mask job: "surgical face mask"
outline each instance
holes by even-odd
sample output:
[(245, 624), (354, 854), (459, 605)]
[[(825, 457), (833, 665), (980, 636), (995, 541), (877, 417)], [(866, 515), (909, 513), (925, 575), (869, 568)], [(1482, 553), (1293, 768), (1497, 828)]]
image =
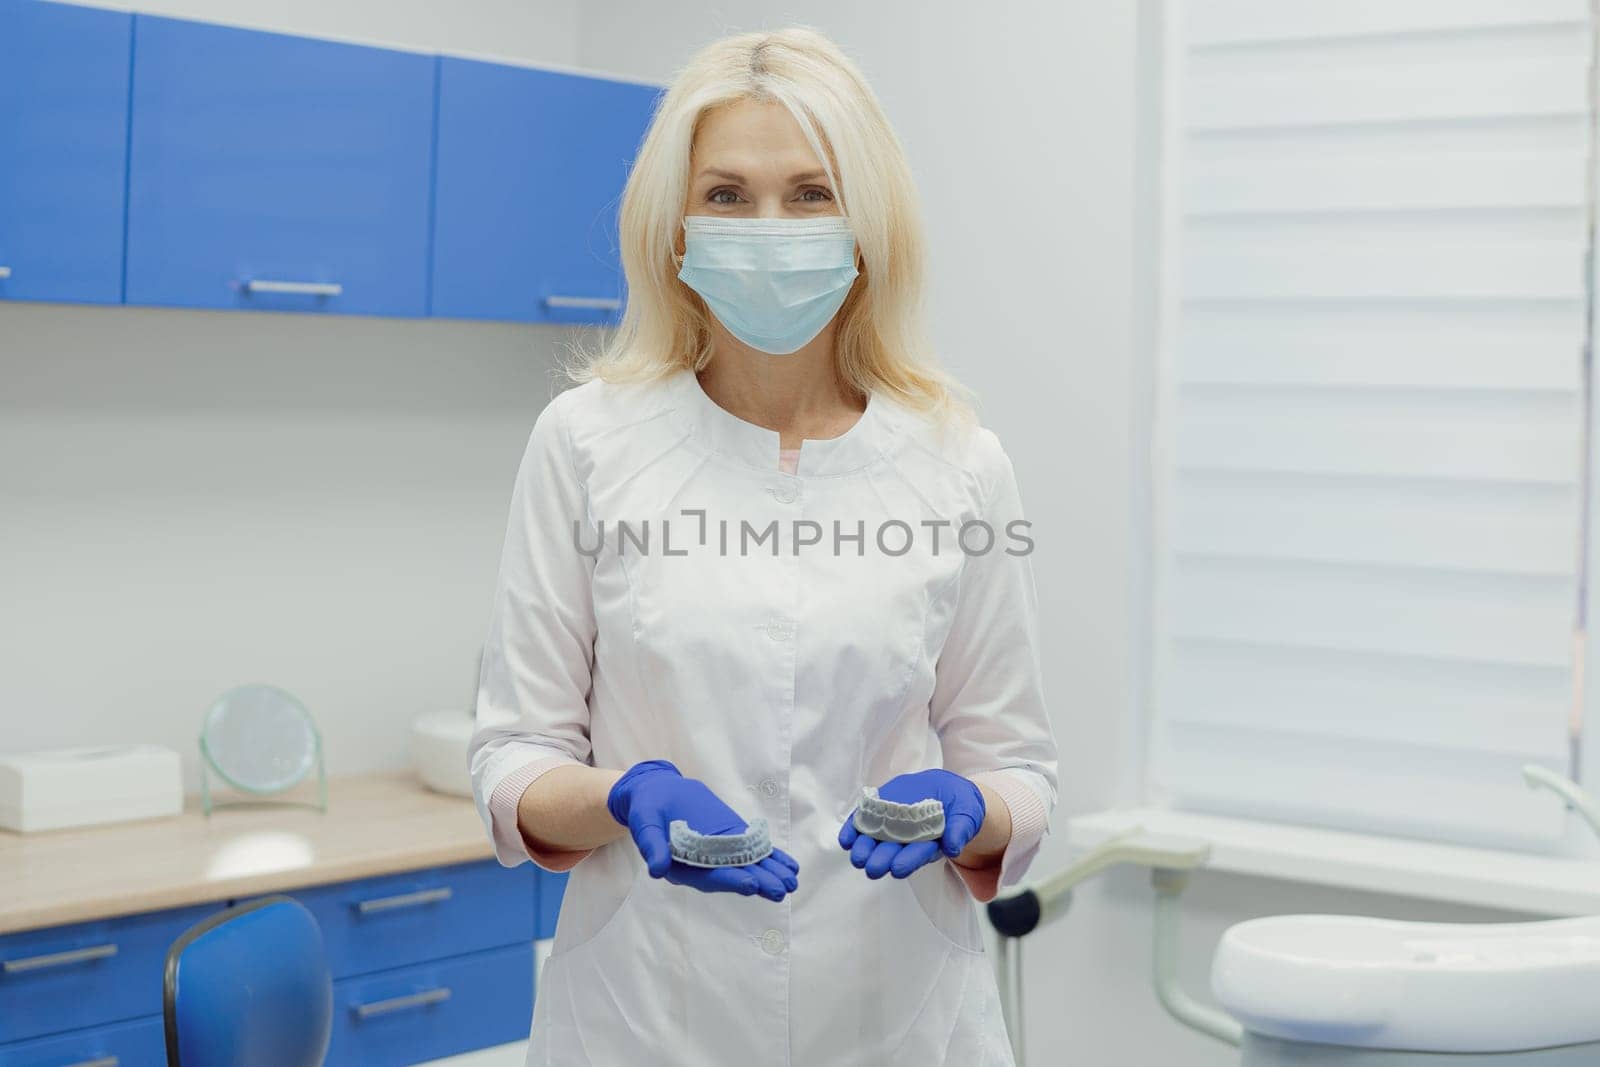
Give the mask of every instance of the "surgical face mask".
[(703, 298), (712, 312), (734, 337), (752, 348), (774, 355), (792, 354), (817, 336), (839, 311), (858, 273), (855, 264), (855, 239), (847, 219), (839, 216), (800, 219), (685, 217), (685, 253), (678, 277)]

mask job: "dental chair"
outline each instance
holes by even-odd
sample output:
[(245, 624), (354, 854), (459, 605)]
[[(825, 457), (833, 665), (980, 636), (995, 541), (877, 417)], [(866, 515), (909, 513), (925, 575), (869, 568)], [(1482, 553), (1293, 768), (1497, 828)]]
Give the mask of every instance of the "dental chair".
[[(1212, 989), (1224, 1012), (1193, 1000), (1176, 983), (1176, 952), (1180, 898), (1192, 872), (1207, 863), (1211, 848), (1203, 841), (1149, 834), (1135, 828), (1102, 844), (1050, 879), (988, 905), (990, 921), (1001, 938), (998, 964), (1002, 1001), (1018, 1067), (1025, 1067), (1021, 1010), (1021, 938), (1069, 910), (1072, 888), (1110, 868), (1126, 864), (1150, 868), (1155, 892), (1154, 981), (1157, 999), (1179, 1023), (1241, 1049), (1241, 1067), (1593, 1067), (1600, 1064), (1600, 917), (1500, 924), (1437, 924), (1325, 915), (1278, 916), (1240, 923), (1226, 931), (1213, 958)], [(1600, 804), (1571, 782), (1541, 767), (1523, 769), (1528, 785), (1556, 790), (1600, 835)]]

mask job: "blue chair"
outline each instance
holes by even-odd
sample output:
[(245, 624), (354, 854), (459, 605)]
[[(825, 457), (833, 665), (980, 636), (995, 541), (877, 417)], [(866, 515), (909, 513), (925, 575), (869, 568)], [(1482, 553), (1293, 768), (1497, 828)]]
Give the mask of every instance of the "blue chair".
[(332, 1025), (332, 985), (319, 926), (307, 908), (285, 896), (271, 896), (210, 916), (181, 935), (167, 952), (164, 983), (164, 1017), (168, 1067), (320, 1067), (326, 1056)]

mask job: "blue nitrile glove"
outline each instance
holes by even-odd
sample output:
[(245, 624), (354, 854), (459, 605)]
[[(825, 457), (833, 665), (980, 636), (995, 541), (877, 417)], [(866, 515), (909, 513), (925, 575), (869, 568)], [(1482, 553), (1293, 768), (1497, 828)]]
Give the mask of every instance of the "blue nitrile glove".
[(888, 872), (898, 879), (907, 877), (942, 854), (953, 859), (958, 856), (978, 833), (986, 816), (986, 805), (979, 787), (967, 778), (942, 769), (930, 769), (893, 778), (879, 789), (879, 797), (896, 803), (913, 804), (930, 799), (941, 800), (945, 813), (945, 828), (941, 839), (907, 844), (877, 840), (860, 833), (854, 826), (855, 809), (846, 819), (839, 835), (840, 846), (849, 851), (852, 865), (864, 869), (869, 878), (878, 879)]
[(776, 847), (769, 857), (750, 865), (702, 869), (675, 861), (670, 853), (669, 824), (682, 819), (697, 833), (712, 835), (738, 834), (746, 831), (749, 825), (715, 795), (703, 782), (685, 777), (667, 760), (650, 760), (633, 765), (610, 789), (607, 806), (614, 819), (628, 828), (651, 876), (706, 892), (731, 892), (747, 895), (760, 894), (776, 902), (797, 888), (798, 863)]

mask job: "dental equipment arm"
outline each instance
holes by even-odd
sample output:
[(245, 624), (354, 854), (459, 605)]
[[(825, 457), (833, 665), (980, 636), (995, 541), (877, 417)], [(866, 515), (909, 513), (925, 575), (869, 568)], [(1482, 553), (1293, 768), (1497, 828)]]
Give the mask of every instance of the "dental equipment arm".
[(1189, 881), (1191, 870), (1160, 866), (1152, 872), (1152, 882), (1156, 892), (1153, 964), (1155, 990), (1159, 1002), (1177, 1021), (1208, 1036), (1236, 1047), (1242, 1045), (1243, 1029), (1240, 1023), (1222, 1011), (1203, 1005), (1180, 988), (1177, 975), (1177, 951), (1180, 920), (1180, 898)]
[(1556, 793), (1575, 809), (1596, 835), (1600, 837), (1600, 801), (1572, 781), (1544, 767), (1528, 763), (1522, 769), (1523, 777), (1529, 788), (1545, 787)]
[(1024, 1062), (1019, 1005), (1011, 1002), (1020, 998), (1020, 945), (1014, 960), (1010, 942), (1067, 913), (1074, 887), (1113, 867), (1126, 864), (1150, 868), (1156, 894), (1154, 924), (1153, 979), (1158, 1001), (1179, 1023), (1236, 1047), (1242, 1043), (1243, 1033), (1240, 1023), (1223, 1013), (1199, 1003), (1180, 988), (1177, 977), (1177, 949), (1180, 914), (1179, 900), (1192, 871), (1207, 863), (1211, 847), (1204, 841), (1145, 832), (1142, 827), (1135, 827), (1100, 844), (1060, 872), (1009, 897), (993, 900), (988, 906), (989, 919), (1001, 937), (1001, 983), (1007, 1023), (1019, 1067)]
[(1135, 827), (1107, 839), (1059, 872), (1009, 897), (997, 899), (987, 906), (991, 922), (1004, 937), (1020, 937), (1065, 914), (1070, 907), (1072, 890), (1079, 884), (1113, 867), (1125, 864), (1157, 869), (1166, 868), (1189, 870), (1202, 865), (1209, 859), (1209, 845), (1195, 840), (1146, 833), (1142, 827)]

